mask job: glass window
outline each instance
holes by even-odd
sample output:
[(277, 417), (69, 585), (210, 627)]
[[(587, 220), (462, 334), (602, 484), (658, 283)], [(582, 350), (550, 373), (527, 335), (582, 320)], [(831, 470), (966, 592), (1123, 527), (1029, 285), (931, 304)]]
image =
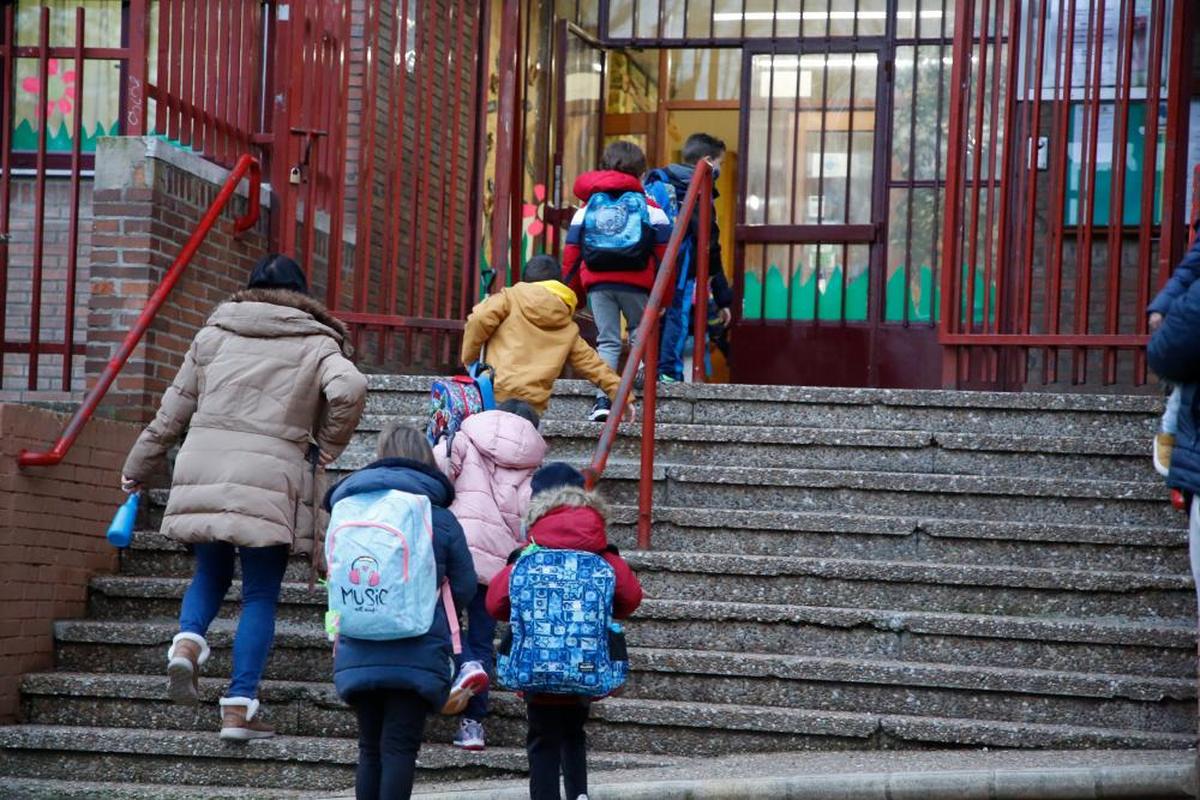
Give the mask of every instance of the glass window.
[(733, 49), (688, 49), (669, 51), (670, 95), (671, 100), (738, 100), (741, 94), (741, 77), (742, 51)]

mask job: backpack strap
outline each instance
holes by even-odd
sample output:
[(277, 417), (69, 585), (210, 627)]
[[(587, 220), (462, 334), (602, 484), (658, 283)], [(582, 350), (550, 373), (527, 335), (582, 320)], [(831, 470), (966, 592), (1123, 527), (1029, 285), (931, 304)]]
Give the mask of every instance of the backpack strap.
[(445, 578), (441, 587), (441, 595), (451, 633), (452, 649), (455, 655), (461, 655), (462, 651), (461, 630), (450, 587), (449, 580)]

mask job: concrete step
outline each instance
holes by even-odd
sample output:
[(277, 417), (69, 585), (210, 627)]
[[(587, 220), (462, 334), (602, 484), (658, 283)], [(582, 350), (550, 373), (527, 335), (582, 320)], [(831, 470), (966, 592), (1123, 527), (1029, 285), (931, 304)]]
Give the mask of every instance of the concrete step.
[[(718, 651), (947, 664), (951, 665), (1077, 672), (1082, 664), (1096, 673), (1182, 678), (1194, 676), (1196, 665), (1196, 633), (1193, 624), (1005, 617), (875, 609), (746, 604), (705, 601), (646, 601), (628, 624), (631, 645), (639, 648), (690, 651)], [(164, 653), (178, 626), (168, 615), (135, 617), (125, 621), (80, 620), (55, 623), (59, 668), (74, 671), (161, 674)], [(329, 646), (316, 614), (306, 623), (279, 624), (267, 678), (322, 682), (331, 674)], [(234, 621), (218, 618), (209, 634), (214, 651), (211, 669), (218, 674), (227, 673)]]
[[(770, 386), (681, 384), (659, 387), (658, 423), (668, 423), (835, 429), (929, 430), (968, 433), (1017, 433), (1054, 436), (1130, 437), (1145, 442), (1153, 433), (1164, 403), (1161, 397), (1082, 394), (1016, 393), (858, 389)], [(367, 414), (421, 418), (427, 414), (430, 376), (370, 376)], [(583, 381), (557, 381), (546, 419), (584, 420), (592, 402), (595, 389)]]
[[(1165, 732), (1186, 732), (1195, 728), (1195, 682), (1187, 679), (917, 663), (885, 660), (631, 648), (632, 677), (623, 698), (786, 707), (831, 711), (868, 712), (879, 709), (913, 715), (1129, 728)], [(22, 687), (27, 720), (39, 724), (81, 724), (95, 726), (135, 726), (208, 729), (216, 725), (216, 714), (167, 707), (168, 717), (144, 718), (146, 701), (166, 701), (161, 674), (46, 673), (27, 677)], [(272, 707), (271, 719), (285, 733), (300, 735), (352, 735), (353, 719), (334, 721), (321, 711), (339, 705), (328, 682), (269, 682), (263, 689), (264, 702)], [(214, 702), (226, 682), (213, 678), (208, 688)], [(280, 711), (281, 703), (304, 702), (298, 711)]]
[[(896, 744), (942, 743), (1009, 746), (1026, 730), (1033, 736), (1024, 746), (1068, 748), (1098, 746), (1173, 748), (1190, 746), (1195, 736), (1189, 728), (1176, 732), (1053, 723), (906, 715), (890, 709), (885, 718), (878, 710), (846, 711), (780, 706), (756, 706), (741, 700), (735, 704), (622, 697), (594, 704), (589, 732), (590, 745), (600, 751), (624, 750), (653, 754), (713, 755), (751, 750), (869, 748)], [(140, 679), (113, 680), (107, 687), (91, 683), (90, 694), (76, 705), (63, 703), (62, 713), (79, 712), (78, 722), (107, 721), (129, 729), (216, 731), (218, 723), (214, 703), (222, 688), (221, 681), (206, 681), (204, 699), (213, 701), (198, 709), (175, 707), (163, 700), (163, 680)], [(297, 738), (351, 739), (356, 729), (353, 714), (335, 698), (331, 684), (292, 684), (263, 687), (271, 718), (287, 731), (308, 734)], [(524, 739), (523, 702), (513, 695), (497, 691), (488, 725), (489, 741), (504, 747), (518, 746)], [(427, 736), (447, 742), (453, 737), (453, 719), (431, 720)], [(48, 711), (41, 718), (59, 719)]]
[(6, 800), (129, 800), (229, 800), (328, 800), (330, 792), (262, 788), (245, 786), (205, 786), (152, 783), (142, 784), (84, 780), (62, 780), (0, 777), (0, 790)]
[[(656, 426), (655, 453), (657, 463), (715, 466), (739, 466), (1043, 477), (1071, 476), (1083, 479), (1140, 480), (1162, 485), (1151, 465), (1148, 438), (1042, 436), (1016, 432), (983, 434), (916, 430), (789, 428), (664, 423)], [(548, 459), (586, 461), (593, 455), (602, 426), (585, 420), (547, 419), (540, 428), (550, 447)], [(396, 417), (366, 415), (343, 458), (345, 463), (358, 464), (373, 457), (378, 432)], [(641, 424), (621, 425), (612, 456), (623, 461), (640, 459)], [(423, 429), (425, 417), (405, 417), (398, 420)]]
[[(1015, 522), (984, 519), (950, 519), (797, 511), (733, 511), (662, 506), (654, 508), (653, 548), (664, 551), (761, 555), (792, 555), (800, 557), (1006, 566), (1013, 563), (1042, 568), (1183, 574), (1190, 572), (1185, 538), (1178, 527)], [(121, 573), (128, 576), (190, 577), (194, 562), (181, 545), (153, 531), (142, 530), (136, 533), (131, 547), (122, 552)], [(636, 507), (616, 505), (610, 509), (609, 536), (624, 551), (636, 549)], [(296, 556), (288, 573), (288, 581), (308, 581), (307, 559)]]
[[(714, 596), (730, 602), (914, 609), (946, 612), (1042, 616), (1156, 618), (1183, 622), (1194, 617), (1195, 601), (1190, 575), (1033, 568), (838, 559), (631, 551), (625, 554), (650, 598)], [(90, 610), (97, 619), (124, 619), (174, 615), (188, 583), (186, 578), (98, 576), (91, 581)], [(310, 591), (306, 583), (284, 583), (280, 600), (279, 619), (294, 621), (317, 619), (325, 603), (325, 593), (318, 588)], [(241, 582), (235, 582), (233, 600)]]
[[(291, 789), (297, 787), (330, 792), (352, 790), (358, 754), (357, 741), (351, 738), (282, 736), (246, 744), (223, 742), (214, 735), (198, 735), (195, 731), (96, 727), (23, 725), (0, 728), (0, 776), (60, 780), (71, 780), (86, 776), (119, 776), (131, 783), (236, 786)], [(445, 744), (423, 746), (418, 761), (418, 781), (461, 779), (523, 774), (527, 769), (525, 749), (492, 747), (481, 753), (467, 753)], [(666, 764), (663, 758), (604, 753), (598, 749), (589, 754), (590, 762), (608, 769)]]

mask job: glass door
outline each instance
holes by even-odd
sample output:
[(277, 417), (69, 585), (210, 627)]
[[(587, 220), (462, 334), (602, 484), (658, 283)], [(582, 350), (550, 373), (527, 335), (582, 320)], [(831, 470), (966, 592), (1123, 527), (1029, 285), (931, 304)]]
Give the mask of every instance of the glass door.
[(879, 50), (803, 49), (789, 51), (746, 51), (743, 69), (742, 176), (737, 243), (737, 286), (741, 302), (733, 356), (735, 381), (865, 386), (873, 384), (872, 353), (876, 317), (881, 203), (877, 197), (885, 147), (884, 78)]
[(546, 216), (551, 232), (546, 248), (556, 256), (560, 256), (562, 236), (559, 232), (568, 226), (575, 207), (571, 186), (581, 173), (595, 169), (602, 151), (603, 142), (607, 53), (593, 37), (572, 23), (564, 20), (559, 22), (556, 31), (555, 55), (556, 93), (553, 121), (551, 165), (551, 190)]

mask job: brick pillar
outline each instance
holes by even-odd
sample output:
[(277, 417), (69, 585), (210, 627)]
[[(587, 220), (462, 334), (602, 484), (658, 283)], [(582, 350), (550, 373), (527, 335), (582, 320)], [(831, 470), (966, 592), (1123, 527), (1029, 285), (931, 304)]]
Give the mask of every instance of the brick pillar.
[[(228, 175), (228, 171), (154, 137), (111, 137), (101, 139), (97, 147), (88, 324), (87, 379), (91, 388), (147, 304), (149, 298), (194, 231)], [(102, 412), (123, 420), (144, 423), (151, 419), (165, 389), (169, 386), (194, 336), (219, 302), (244, 286), (253, 265), (268, 249), (266, 207), (256, 227), (234, 238), (233, 220), (247, 211), (244, 181), (139, 344), (105, 399)], [(269, 200), (268, 192), (263, 192), (264, 206)]]

